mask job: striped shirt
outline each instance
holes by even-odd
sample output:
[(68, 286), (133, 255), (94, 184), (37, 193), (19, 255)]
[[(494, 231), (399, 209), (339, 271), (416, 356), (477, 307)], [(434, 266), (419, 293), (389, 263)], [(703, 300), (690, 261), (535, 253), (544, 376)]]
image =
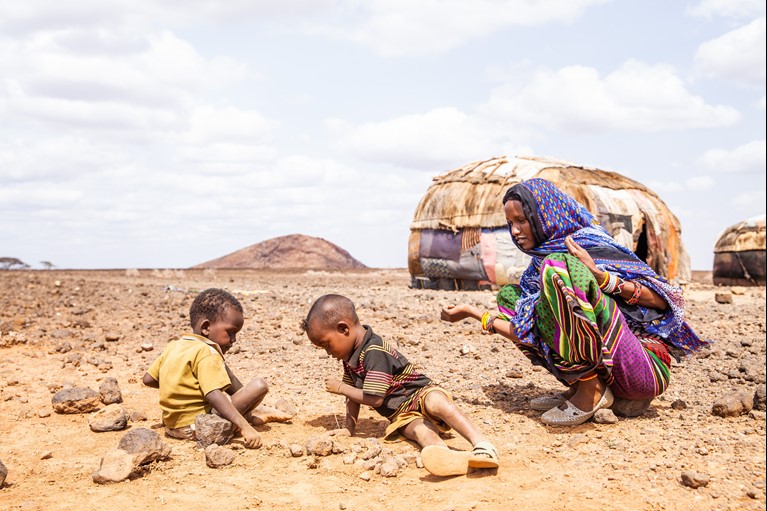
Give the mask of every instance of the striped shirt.
[(351, 356), (349, 362), (344, 362), (344, 371), (343, 382), (363, 390), (365, 394), (384, 397), (382, 405), (374, 410), (391, 421), (401, 413), (415, 409), (417, 405), (417, 394), (423, 388), (432, 384), (431, 380), (424, 375), (416, 372), (412, 364), (388, 342), (383, 340), (373, 332), (371, 327), (364, 325), (366, 333), (360, 346)]

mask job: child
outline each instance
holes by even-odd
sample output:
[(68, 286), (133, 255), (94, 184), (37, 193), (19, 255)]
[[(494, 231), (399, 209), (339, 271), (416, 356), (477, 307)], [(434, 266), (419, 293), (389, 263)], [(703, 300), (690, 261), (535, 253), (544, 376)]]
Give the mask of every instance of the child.
[[(388, 343), (375, 334), (369, 326), (360, 324), (354, 305), (349, 299), (341, 295), (329, 294), (321, 297), (313, 304), (302, 325), (312, 343), (343, 363), (344, 370), (343, 379), (331, 377), (326, 380), (326, 391), (346, 396), (346, 415), (345, 428), (329, 431), (330, 435), (354, 435), (361, 403), (370, 406), (390, 421), (383, 439), (394, 440), (401, 435), (419, 444), (422, 448), (421, 456), (426, 469), (434, 475), (443, 476), (467, 474), (469, 467), (494, 468), (499, 467), (497, 450), (455, 405), (449, 393), (436, 385), (426, 376), (416, 372), (407, 359)], [(438, 434), (454, 429), (473, 445), (473, 452), (451, 451)]]
[(261, 444), (260, 434), (251, 426), (251, 421), (258, 425), (268, 421), (290, 419), (291, 415), (281, 411), (260, 409), (263, 413), (253, 413), (268, 392), (267, 384), (263, 379), (257, 378), (244, 385), (239, 381), (226, 364), (223, 356), (236, 341), (236, 335), (241, 329), (244, 322), (243, 309), (239, 301), (232, 295), (224, 290), (212, 288), (200, 293), (192, 303), (189, 314), (193, 333), (184, 335), (179, 340), (170, 342), (162, 353), (151, 365), (143, 377), (143, 384), (160, 390), (160, 404), (167, 436), (182, 439), (195, 439), (194, 424), (197, 415), (213, 411), (231, 422), (240, 432), (247, 448), (258, 448)]

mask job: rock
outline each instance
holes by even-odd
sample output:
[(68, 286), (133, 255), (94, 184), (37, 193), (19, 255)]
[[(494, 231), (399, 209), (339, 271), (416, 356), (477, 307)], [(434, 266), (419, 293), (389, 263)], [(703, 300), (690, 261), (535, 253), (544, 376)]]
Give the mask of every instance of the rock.
[(95, 432), (117, 431), (123, 429), (127, 426), (128, 416), (126, 410), (120, 405), (115, 403), (109, 405), (90, 416), (88, 421), (91, 430)]
[(740, 415), (748, 413), (753, 407), (754, 403), (754, 396), (747, 392), (741, 391), (730, 394), (718, 400), (712, 407), (711, 413), (716, 416), (725, 417), (736, 417)]
[(206, 466), (213, 468), (217, 468), (231, 464), (234, 460), (236, 456), (235, 452), (225, 447), (220, 446), (217, 444), (212, 444), (205, 447)]
[(307, 441), (306, 447), (307, 453), (317, 456), (327, 456), (331, 454), (333, 450), (333, 443), (331, 438), (324, 435), (310, 437)]
[(123, 436), (118, 444), (118, 448), (136, 456), (135, 465), (143, 465), (155, 461), (168, 459), (170, 455), (171, 449), (163, 442), (158, 433), (154, 431), (144, 428), (137, 428), (130, 431)]
[(116, 379), (111, 377), (104, 379), (99, 388), (100, 399), (103, 404), (108, 405), (115, 403), (122, 403), (123, 399)]
[(50, 410), (46, 408), (44, 409), (42, 409), (38, 410), (38, 416), (41, 418), (46, 418), (50, 416), (51, 414)]
[(221, 446), (229, 442), (234, 435), (234, 429), (232, 423), (225, 419), (215, 414), (199, 414), (195, 420), (195, 436), (198, 446), (203, 448), (215, 443)]
[(611, 409), (599, 409), (594, 415), (594, 422), (601, 424), (614, 424), (618, 422), (618, 419), (614, 413)]
[(304, 455), (304, 448), (302, 445), (298, 444), (292, 444), (289, 446), (289, 450), (292, 457), (300, 457)]
[(356, 460), (356, 455), (353, 453), (350, 454), (345, 456), (342, 461), (345, 465), (349, 465), (353, 464)]
[(65, 389), (58, 392), (53, 396), (52, 401), (54, 411), (61, 414), (69, 414), (88, 413), (97, 410), (100, 405), (99, 394), (92, 389), (77, 387), (75, 388)]
[(153, 351), (154, 347), (153, 344), (149, 343), (143, 343), (139, 346), (141, 350), (146, 352)]
[(135, 410), (130, 413), (129, 418), (130, 422), (140, 422), (148, 420), (146, 415), (143, 411)]
[(359, 478), (365, 481), (370, 481), (372, 477), (368, 471), (364, 472), (359, 475)]
[(375, 439), (373, 439), (365, 452), (361, 456), (363, 460), (369, 460), (378, 456), (382, 452), (382, 447), (380, 443)]
[(707, 486), (709, 482), (709, 476), (705, 474), (692, 471), (686, 471), (681, 474), (681, 483), (685, 486), (690, 487), (694, 489)]
[(105, 333), (105, 341), (108, 342), (115, 342), (119, 341), (120, 337), (121, 337), (120, 334), (113, 332), (109, 332)]
[(7, 468), (2, 461), (1, 459), (0, 462), (0, 487), (1, 489), (6, 479), (8, 473)]
[(760, 411), (765, 411), (766, 407), (766, 402), (765, 404), (767, 390), (766, 385), (763, 383), (756, 387), (753, 398), (753, 408)]
[(101, 460), (99, 468), (93, 472), (92, 477), (93, 481), (98, 484), (105, 484), (118, 482), (126, 480), (133, 476), (136, 468), (133, 455), (121, 449), (115, 449), (108, 452)]
[(524, 376), (522, 372), (518, 370), (510, 370), (506, 375), (507, 378), (518, 379), (523, 377)]
[(296, 405), (287, 399), (281, 398), (274, 404), (274, 408), (278, 408), (277, 409), (292, 415), (294, 416), (298, 414), (298, 409)]
[(42, 460), (44, 460), (52, 458), (53, 454), (53, 452), (51, 451), (43, 451), (45, 452), (41, 453), (40, 458)]
[(720, 293), (715, 293), (715, 297), (714, 298), (717, 303), (722, 304), (731, 304), (732, 302), (732, 294), (730, 293), (718, 292)]
[(671, 403), (671, 408), (675, 410), (683, 410), (687, 408), (687, 405), (685, 401), (681, 399), (677, 399)]
[(614, 402), (611, 408), (616, 415), (626, 417), (636, 417), (641, 415), (649, 409), (652, 399), (638, 400), (631, 400), (615, 397)]
[(380, 475), (387, 477), (397, 477), (399, 470), (399, 465), (395, 459), (391, 458), (383, 462), (380, 466)]

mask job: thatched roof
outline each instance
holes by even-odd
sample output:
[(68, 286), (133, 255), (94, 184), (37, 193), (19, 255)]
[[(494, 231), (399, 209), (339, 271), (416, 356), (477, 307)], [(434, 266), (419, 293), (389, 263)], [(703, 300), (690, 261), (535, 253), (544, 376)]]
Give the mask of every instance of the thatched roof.
[(729, 227), (719, 236), (714, 249), (714, 253), (733, 252), (739, 252), (755, 250), (760, 250), (764, 251), (766, 248), (766, 232), (765, 215), (761, 215), (740, 222)]
[[(681, 240), (681, 224), (656, 193), (640, 183), (620, 174), (550, 158), (520, 156), (522, 157), (499, 157), (472, 163), (436, 176), (416, 209), (411, 226), (412, 231), (428, 229), (457, 230), (477, 227), (490, 228), (507, 226), (501, 203), (503, 195), (509, 186), (530, 178), (537, 177), (548, 179), (587, 208), (613, 236), (621, 235), (625, 239), (619, 241), (636, 251), (639, 245), (645, 244), (646, 254), (641, 255), (658, 273), (672, 279), (689, 279), (691, 273), (689, 259)], [(628, 228), (621, 233), (624, 226)]]

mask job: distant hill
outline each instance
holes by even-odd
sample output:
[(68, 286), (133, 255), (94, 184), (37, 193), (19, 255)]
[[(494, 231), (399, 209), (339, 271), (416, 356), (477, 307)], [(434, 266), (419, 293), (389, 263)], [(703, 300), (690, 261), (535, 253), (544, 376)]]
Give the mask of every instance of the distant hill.
[(347, 251), (324, 239), (298, 234), (294, 234), (270, 239), (244, 248), (219, 258), (194, 266), (193, 268), (210, 268), (223, 269), (227, 268), (246, 269), (308, 269), (327, 270), (358, 269), (367, 268), (364, 264), (352, 257)]

